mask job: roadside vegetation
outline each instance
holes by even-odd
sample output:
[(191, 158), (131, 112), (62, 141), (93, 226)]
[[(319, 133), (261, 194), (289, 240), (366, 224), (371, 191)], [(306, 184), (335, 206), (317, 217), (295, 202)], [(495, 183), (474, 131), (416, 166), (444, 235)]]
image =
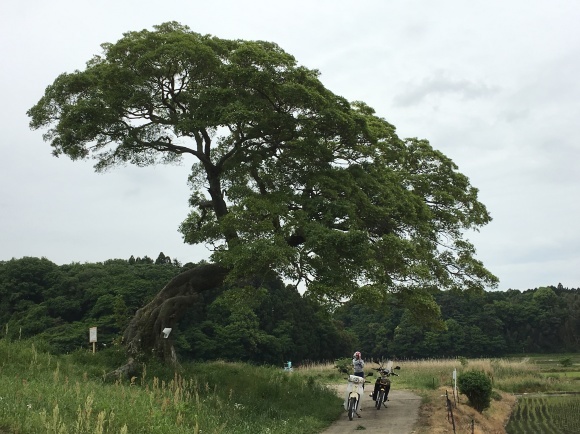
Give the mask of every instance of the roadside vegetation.
[[(506, 433), (514, 434), (536, 432), (572, 433), (580, 432), (574, 428), (580, 424), (580, 413), (576, 410), (580, 404), (580, 388), (580, 354), (552, 354), (505, 357), (500, 359), (468, 359), (464, 358), (435, 360), (396, 361), (401, 367), (400, 376), (393, 379), (392, 390), (409, 389), (420, 395), (423, 399), (418, 426), (415, 432), (419, 434), (453, 433), (452, 421), (446, 403), (446, 394), (450, 400), (457, 433)], [(463, 395), (454, 396), (452, 375), (455, 368), (457, 372), (482, 371), (488, 374), (492, 381), (493, 389), (490, 407), (481, 413), (469, 406), (467, 397)], [(335, 365), (314, 365), (303, 368), (307, 373), (322, 380), (329, 377), (329, 372), (341, 365), (340, 361)], [(536, 417), (526, 417), (527, 413), (539, 415)], [(539, 398), (528, 400), (528, 394)], [(574, 429), (568, 431), (563, 424)], [(567, 416), (558, 417), (565, 411)], [(369, 369), (375, 365), (368, 363)], [(527, 419), (523, 426), (522, 419)]]
[[(145, 372), (135, 378), (132, 386), (104, 384), (100, 378), (126, 362), (121, 337), (134, 312), (156, 295), (166, 282), (195, 264), (183, 265), (160, 252), (155, 262), (147, 256), (108, 260), (102, 263), (57, 265), (45, 258), (25, 258), (0, 261), (0, 321), (4, 341), (37, 342), (34, 351), (26, 344), (21, 359), (14, 360), (21, 351), (7, 349), (0, 362), (0, 433), (69, 432), (120, 432), (126, 423), (128, 432), (187, 432), (204, 431), (247, 432), (258, 429), (273, 432), (295, 432), (297, 424), (303, 432), (318, 432), (341, 413), (341, 399), (327, 393), (326, 404), (334, 400), (338, 405), (321, 407), (315, 396), (303, 398), (307, 411), (287, 405), (286, 400), (262, 402), (277, 393), (268, 388), (286, 361), (292, 361), (295, 368), (292, 388), (342, 382), (344, 376), (331, 365), (307, 365), (307, 360), (333, 360), (360, 350), (366, 358), (397, 355), (400, 359), (438, 358), (427, 361), (402, 362), (402, 375), (393, 382), (393, 386), (415, 390), (425, 399), (420, 421), (430, 434), (450, 429), (444, 395), (451, 392), (451, 374), (456, 367), (459, 373), (470, 369), (487, 371), (493, 383), (491, 407), (480, 415), (461, 396), (454, 411), (458, 432), (489, 432), (501, 432), (516, 403), (517, 394), (580, 392), (580, 348), (576, 337), (580, 322), (580, 290), (553, 286), (532, 290), (482, 293), (439, 291), (433, 293), (446, 328), (438, 331), (414, 320), (409, 311), (396, 306), (390, 298), (372, 305), (354, 299), (333, 310), (276, 279), (262, 281), (260, 288), (250, 291), (243, 288), (217, 288), (204, 294), (204, 300), (173, 328), (171, 339), (184, 369), (177, 378), (158, 363), (149, 363)], [(224, 390), (244, 391), (244, 397), (251, 396), (243, 384), (235, 384), (242, 379), (238, 369), (264, 384), (265, 394), (250, 403), (225, 394)], [(98, 327), (97, 356), (87, 353), (88, 329)], [(253, 373), (253, 366), (273, 366), (271, 377)], [(217, 368), (206, 360), (241, 361)], [(154, 390), (154, 380), (166, 388), (151, 395), (141, 392)], [(202, 379), (205, 368), (221, 378)], [(502, 358), (490, 359), (475, 358), (483, 354), (493, 354)], [(188, 386), (172, 389), (168, 385), (187, 382)], [(347, 371), (352, 366), (350, 357), (342, 363)], [(127, 389), (138, 396), (127, 400)], [(68, 390), (54, 386), (63, 380)], [(205, 390), (206, 383), (217, 392)], [(36, 432), (33, 423), (43, 427)], [(99, 398), (102, 389), (107, 398)], [(172, 391), (178, 398), (167, 396)]]
[[(233, 362), (184, 363), (178, 373), (153, 360), (136, 376), (128, 380), (104, 381), (104, 376), (124, 362), (124, 354), (114, 347), (94, 354), (85, 348), (66, 355), (52, 355), (44, 350), (41, 343), (28, 340), (11, 342), (0, 338), (0, 432), (17, 433), (238, 433), (319, 433), (343, 414), (341, 397), (335, 395), (331, 386), (344, 382), (344, 376), (333, 363), (302, 365), (287, 373), (279, 366), (259, 366)], [(446, 392), (452, 403), (457, 432), (471, 432), (472, 425), (475, 433), (502, 432), (514, 433), (531, 432), (530, 424), (537, 423), (539, 429), (550, 425), (555, 433), (563, 423), (573, 427), (580, 426), (578, 407), (580, 400), (578, 395), (553, 396), (567, 392), (580, 392), (580, 355), (557, 355), (486, 359), (465, 359), (398, 361), (402, 369), (392, 383), (392, 389), (411, 389), (423, 397), (417, 433), (435, 433), (452, 432), (445, 399)], [(476, 370), (488, 373), (493, 382), (492, 405), (481, 414), (468, 406), (466, 396), (453, 396), (452, 371), (462, 372)], [(561, 360), (571, 357), (572, 363), (563, 366)], [(512, 420), (505, 431), (512, 410)]]
[[(309, 376), (293, 375), (275, 367), (258, 367), (247, 364), (220, 362), (185, 364), (177, 374), (160, 365), (150, 365), (137, 377), (125, 381), (103, 382), (104, 374), (118, 366), (121, 354), (114, 350), (108, 350), (94, 354), (85, 350), (66, 355), (55, 356), (43, 352), (30, 341), (12, 342), (2, 339), (0, 345), (0, 432), (19, 434), (52, 433), (100, 433), (154, 433), (158, 434), (201, 433), (317, 433), (337, 418), (341, 411), (341, 400), (321, 383), (315, 381)], [(333, 405), (318, 405), (322, 402)]]

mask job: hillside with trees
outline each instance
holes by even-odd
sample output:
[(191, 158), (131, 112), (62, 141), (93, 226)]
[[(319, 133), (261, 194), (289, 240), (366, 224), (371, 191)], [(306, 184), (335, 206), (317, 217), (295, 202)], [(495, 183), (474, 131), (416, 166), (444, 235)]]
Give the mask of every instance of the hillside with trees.
[(496, 357), (511, 354), (566, 352), (576, 352), (580, 350), (580, 289), (568, 289), (560, 285), (526, 290), (488, 291), (481, 293), (459, 293), (451, 291), (436, 291), (434, 297), (441, 309), (443, 327), (435, 329), (414, 320), (407, 310), (398, 308), (384, 309), (349, 303), (336, 310), (334, 318), (342, 322), (346, 329), (354, 332), (361, 341), (361, 346), (370, 357), (431, 358), (456, 357)]
[[(173, 278), (195, 264), (180, 265), (177, 261), (153, 261), (147, 257), (127, 260), (116, 259), (98, 263), (73, 264), (58, 266), (45, 258), (25, 258), (0, 261), (0, 323), (4, 329), (4, 335), (10, 339), (33, 338), (41, 339), (53, 351), (59, 354), (88, 346), (88, 331), (90, 327), (98, 327), (98, 346), (121, 345), (125, 328), (137, 310), (150, 300)], [(186, 359), (221, 359), (273, 364), (281, 364), (286, 360), (330, 360), (349, 352), (354, 343), (352, 338), (317, 302), (301, 296), (295, 288), (285, 285), (278, 278), (268, 281), (256, 282), (249, 288), (220, 287), (204, 293), (204, 297), (183, 316), (171, 334), (178, 352)]]
[[(205, 292), (203, 301), (194, 305), (181, 319), (171, 334), (177, 352), (183, 360), (229, 360), (281, 366), (285, 362), (327, 361), (350, 356), (355, 349), (362, 351), (366, 358), (394, 357), (398, 358), (495, 357), (511, 354), (580, 351), (580, 289), (567, 289), (561, 285), (525, 290), (491, 291), (480, 293), (437, 291), (433, 295), (441, 309), (442, 324), (438, 327), (415, 321), (409, 310), (398, 305), (395, 297), (376, 303), (349, 301), (333, 309), (283, 283), (280, 278), (253, 282), (249, 287), (221, 287)], [(109, 260), (101, 263), (76, 263), (59, 266), (44, 258), (27, 257), (0, 262), (0, 324), (3, 328), (3, 337), (12, 340), (30, 338), (38, 339), (54, 353), (66, 353), (81, 348), (89, 349), (88, 332), (90, 327), (98, 327), (98, 347), (122, 344), (123, 331), (137, 310), (156, 295), (167, 282), (194, 264), (182, 264), (161, 254), (155, 261), (147, 257)]]

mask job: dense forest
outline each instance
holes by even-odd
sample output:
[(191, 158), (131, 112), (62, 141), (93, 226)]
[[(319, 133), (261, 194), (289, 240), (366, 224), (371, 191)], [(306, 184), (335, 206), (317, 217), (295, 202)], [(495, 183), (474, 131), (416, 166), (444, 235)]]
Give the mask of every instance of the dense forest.
[[(442, 323), (437, 327), (417, 323), (407, 310), (397, 305), (395, 297), (376, 304), (354, 300), (332, 309), (300, 294), (296, 288), (285, 284), (279, 279), (252, 283), (248, 288), (221, 288), (211, 291), (185, 315), (170, 335), (181, 358), (197, 360), (221, 359), (280, 365), (289, 359), (296, 363), (327, 360), (348, 356), (356, 349), (361, 350), (367, 359), (384, 357), (417, 358), (500, 356), (518, 353), (571, 352), (580, 350), (580, 289), (569, 289), (559, 285), (519, 291), (466, 292), (438, 291), (434, 296), (441, 309)], [(62, 353), (88, 347), (89, 327), (98, 327), (98, 348), (120, 344), (122, 333), (135, 312), (157, 294), (169, 280), (193, 264), (182, 264), (161, 253), (155, 261), (147, 256), (110, 260), (100, 263), (75, 263), (59, 266), (45, 258), (27, 257), (0, 262), (0, 324), (4, 329), (1, 337), (11, 339), (33, 338), (40, 340), (53, 352)]]

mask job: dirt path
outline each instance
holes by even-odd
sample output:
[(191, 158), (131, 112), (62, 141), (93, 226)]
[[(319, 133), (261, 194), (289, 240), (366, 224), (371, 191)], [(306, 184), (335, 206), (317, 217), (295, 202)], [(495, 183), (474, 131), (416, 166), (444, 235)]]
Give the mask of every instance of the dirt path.
[[(384, 434), (412, 434), (418, 419), (419, 408), (421, 403), (421, 397), (407, 390), (391, 390), (389, 394), (389, 400), (385, 409), (377, 410), (374, 406), (374, 402), (366, 393), (361, 403), (362, 409), (360, 412), (361, 418), (356, 418), (350, 422), (345, 411), (342, 417), (321, 434), (342, 434), (356, 432), (364, 430), (365, 434), (379, 433)], [(346, 392), (346, 385), (342, 385), (337, 387), (337, 392), (340, 397), (344, 397)]]

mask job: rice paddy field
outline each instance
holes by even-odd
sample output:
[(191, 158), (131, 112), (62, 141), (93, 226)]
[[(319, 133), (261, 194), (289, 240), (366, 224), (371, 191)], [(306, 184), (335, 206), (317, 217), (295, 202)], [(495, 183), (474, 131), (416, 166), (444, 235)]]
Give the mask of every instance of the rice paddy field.
[[(580, 354), (571, 355), (547, 355), (531, 356), (527, 358), (527, 363), (537, 371), (538, 377), (535, 390), (527, 390), (518, 397), (518, 401), (505, 431), (509, 434), (545, 433), (550, 434), (575, 434), (580, 433)], [(531, 389), (528, 384), (527, 389)]]
[(580, 433), (580, 395), (570, 395), (566, 396), (539, 396), (523, 397), (518, 400), (518, 404), (512, 415), (506, 430), (507, 434), (528, 434), (532, 433), (561, 434), (575, 434)]

